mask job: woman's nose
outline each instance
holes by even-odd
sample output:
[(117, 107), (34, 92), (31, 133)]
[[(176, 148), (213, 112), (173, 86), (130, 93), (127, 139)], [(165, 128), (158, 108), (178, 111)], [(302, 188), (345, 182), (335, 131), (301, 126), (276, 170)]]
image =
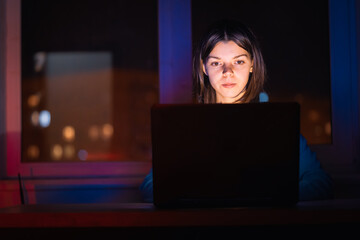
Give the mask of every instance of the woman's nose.
[(223, 71), (224, 78), (225, 77), (229, 75), (232, 75), (233, 74), (233, 70), (232, 70), (231, 66), (227, 65), (229, 64), (224, 64)]

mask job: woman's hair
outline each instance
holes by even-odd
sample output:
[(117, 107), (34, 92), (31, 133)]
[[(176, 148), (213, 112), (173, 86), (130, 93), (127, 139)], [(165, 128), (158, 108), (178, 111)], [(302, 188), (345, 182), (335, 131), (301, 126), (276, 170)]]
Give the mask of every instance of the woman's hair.
[(222, 41), (233, 41), (240, 47), (246, 50), (250, 55), (251, 59), (253, 62), (253, 70), (249, 77), (248, 82), (246, 86), (244, 95), (235, 102), (256, 102), (260, 93), (263, 89), (266, 71), (262, 55), (256, 38), (249, 28), (242, 24), (233, 20), (223, 20), (213, 24), (203, 37), (196, 49), (194, 54), (193, 61), (194, 95), (199, 103), (216, 103), (216, 93), (210, 83), (208, 76), (203, 71), (203, 64), (205, 64), (210, 53), (216, 45), (218, 43)]

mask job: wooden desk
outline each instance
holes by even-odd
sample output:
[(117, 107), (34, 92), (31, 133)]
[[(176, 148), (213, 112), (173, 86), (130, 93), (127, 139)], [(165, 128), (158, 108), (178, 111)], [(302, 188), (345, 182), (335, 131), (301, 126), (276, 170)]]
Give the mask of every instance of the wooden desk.
[(290, 234), (295, 231), (297, 235), (320, 234), (320, 236), (332, 236), (336, 234), (350, 234), (357, 233), (360, 226), (360, 199), (350, 199), (346, 200), (338, 200), (311, 202), (302, 202), (293, 208), (227, 208), (205, 209), (174, 209), (166, 210), (154, 208), (152, 204), (136, 203), (126, 204), (90, 205), (29, 205), (0, 209), (0, 234), (13, 238), (13, 236), (24, 237), (30, 233), (34, 233), (37, 239), (42, 239), (41, 235), (46, 233), (43, 238), (49, 239), (49, 234), (60, 239), (84, 236), (91, 239), (97, 239), (111, 233), (119, 236), (136, 237), (143, 238), (153, 236), (164, 238), (179, 236), (201, 238), (206, 236), (211, 237), (237, 234), (254, 233), (266, 235), (275, 233)]

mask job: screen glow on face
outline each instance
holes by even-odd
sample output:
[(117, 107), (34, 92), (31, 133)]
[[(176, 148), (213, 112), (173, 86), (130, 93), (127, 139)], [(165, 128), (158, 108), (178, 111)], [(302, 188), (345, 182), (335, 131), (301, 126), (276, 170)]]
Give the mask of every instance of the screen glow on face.
[(233, 41), (222, 41), (217, 43), (207, 58), (203, 68), (204, 73), (209, 77), (210, 83), (216, 92), (216, 99), (217, 103), (233, 103), (242, 97), (245, 92), (244, 89), (248, 81), (250, 73), (252, 69), (253, 62), (248, 52), (244, 49), (240, 47)]

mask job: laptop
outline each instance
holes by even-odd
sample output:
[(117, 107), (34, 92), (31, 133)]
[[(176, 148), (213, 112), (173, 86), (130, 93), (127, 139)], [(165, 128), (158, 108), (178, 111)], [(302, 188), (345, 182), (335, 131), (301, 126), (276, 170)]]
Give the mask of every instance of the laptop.
[(154, 105), (151, 110), (152, 144), (153, 166), (153, 183), (154, 205), (160, 208), (203, 207), (238, 207), (261, 206), (288, 206), (295, 205), (298, 201), (299, 171), (299, 114), (300, 106), (296, 103), (249, 103), (245, 104), (164, 104)]

